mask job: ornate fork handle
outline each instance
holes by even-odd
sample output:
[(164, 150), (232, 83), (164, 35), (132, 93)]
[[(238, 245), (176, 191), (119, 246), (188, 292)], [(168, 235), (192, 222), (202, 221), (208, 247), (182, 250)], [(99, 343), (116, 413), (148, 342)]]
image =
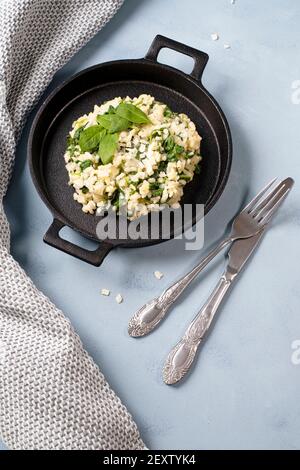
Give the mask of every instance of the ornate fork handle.
[(234, 277), (225, 272), (209, 298), (187, 329), (181, 341), (172, 349), (167, 358), (163, 373), (164, 380), (166, 384), (174, 384), (183, 378), (191, 366), (195, 357), (198, 348), (205, 334), (209, 328), (216, 312)]
[(164, 317), (170, 307), (193, 280), (206, 266), (220, 251), (233, 240), (230, 238), (226, 238), (215, 248), (197, 265), (188, 273), (164, 291), (162, 293), (159, 297), (153, 299), (138, 310), (131, 319), (129, 323), (128, 330), (130, 336), (136, 337), (145, 335), (152, 331)]

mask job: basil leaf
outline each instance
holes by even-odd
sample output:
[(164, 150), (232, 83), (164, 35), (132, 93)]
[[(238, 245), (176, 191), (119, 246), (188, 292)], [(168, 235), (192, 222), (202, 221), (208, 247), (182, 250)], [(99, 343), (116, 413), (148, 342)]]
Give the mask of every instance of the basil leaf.
[(121, 102), (115, 110), (116, 114), (124, 118), (133, 123), (140, 124), (144, 124), (151, 123), (150, 119), (148, 117), (144, 112), (137, 107), (130, 103)]
[(119, 116), (115, 114), (108, 114), (104, 115), (98, 115), (97, 118), (97, 122), (103, 127), (108, 130), (109, 134), (110, 133), (120, 132), (129, 128), (131, 123), (126, 119)]
[(80, 147), (82, 152), (92, 151), (96, 149), (98, 147), (101, 137), (101, 135), (102, 127), (98, 125), (94, 125), (89, 127), (85, 129), (80, 133), (79, 142)]
[(86, 160), (80, 163), (80, 167), (82, 171), (91, 166), (93, 162), (90, 160)]
[[(98, 124), (106, 129), (110, 128), (109, 127), (110, 121), (108, 113), (103, 115), (97, 115), (96, 119)], [(102, 121), (102, 125), (101, 123)], [(103, 125), (104, 124), (106, 125)]]
[(100, 157), (103, 164), (106, 164), (111, 162), (115, 152), (117, 150), (118, 144), (118, 134), (106, 134), (100, 141), (98, 153)]

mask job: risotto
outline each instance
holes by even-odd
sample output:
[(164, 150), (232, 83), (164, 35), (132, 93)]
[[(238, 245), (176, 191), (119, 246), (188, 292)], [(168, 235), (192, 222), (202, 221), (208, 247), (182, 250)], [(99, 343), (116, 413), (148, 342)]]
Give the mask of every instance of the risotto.
[(99, 106), (95, 105), (94, 110), (88, 114), (80, 117), (73, 123), (67, 142), (67, 148), (64, 156), (70, 184), (74, 190), (74, 199), (81, 204), (84, 212), (92, 214), (101, 213), (110, 208), (119, 211), (122, 206), (126, 207), (126, 213), (129, 220), (133, 220), (154, 210), (159, 210), (167, 205), (173, 208), (178, 207), (186, 184), (191, 181), (200, 168), (200, 147), (201, 139), (194, 124), (186, 114), (173, 112), (164, 104), (155, 100), (153, 96), (144, 94), (132, 99), (118, 97)]

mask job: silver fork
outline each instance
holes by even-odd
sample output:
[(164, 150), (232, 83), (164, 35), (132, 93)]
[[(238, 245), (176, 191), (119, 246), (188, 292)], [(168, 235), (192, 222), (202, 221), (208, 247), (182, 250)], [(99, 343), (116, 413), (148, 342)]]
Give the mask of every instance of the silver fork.
[(277, 208), (284, 196), (280, 197), (280, 191), (282, 187), (281, 183), (277, 184), (271, 192), (268, 192), (274, 184), (277, 178), (275, 178), (266, 185), (249, 203), (237, 216), (233, 222), (230, 235), (224, 239), (197, 265), (188, 273), (168, 288), (158, 297), (147, 303), (137, 311), (131, 319), (128, 326), (128, 332), (130, 336), (135, 337), (144, 336), (153, 330), (160, 322), (164, 317), (171, 306), (193, 280), (219, 252), (232, 242), (236, 240), (250, 237), (258, 233), (268, 222)]

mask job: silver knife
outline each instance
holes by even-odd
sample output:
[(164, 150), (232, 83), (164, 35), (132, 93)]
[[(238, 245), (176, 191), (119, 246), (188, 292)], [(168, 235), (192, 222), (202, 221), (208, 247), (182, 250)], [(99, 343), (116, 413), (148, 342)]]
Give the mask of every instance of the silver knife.
[(265, 231), (265, 227), (261, 232), (252, 237), (234, 242), (228, 253), (228, 262), (226, 268), (219, 281), (209, 298), (187, 329), (181, 341), (172, 349), (167, 358), (163, 372), (163, 376), (165, 384), (174, 384), (181, 380), (190, 368), (194, 360), (198, 348), (205, 334), (209, 328), (220, 304), (228, 290), (259, 243)]

